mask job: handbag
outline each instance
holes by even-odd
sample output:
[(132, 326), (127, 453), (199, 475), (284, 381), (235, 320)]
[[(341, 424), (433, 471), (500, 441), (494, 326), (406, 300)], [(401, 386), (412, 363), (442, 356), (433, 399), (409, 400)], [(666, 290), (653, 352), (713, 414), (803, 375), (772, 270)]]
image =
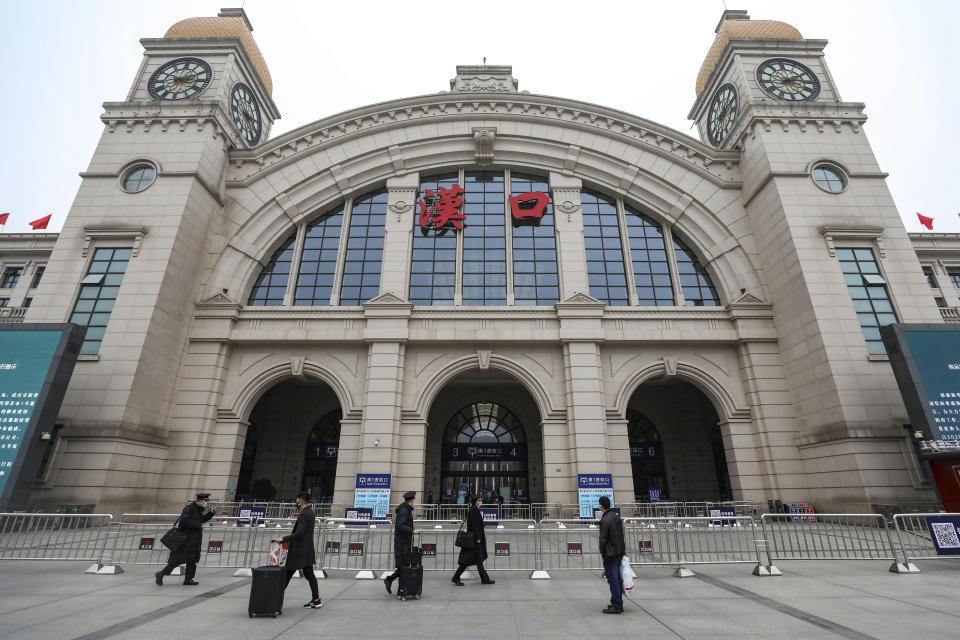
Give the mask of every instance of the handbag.
[(175, 552), (181, 549), (186, 543), (188, 536), (188, 532), (179, 529), (180, 518), (178, 518), (173, 527), (170, 529), (161, 537), (160, 542), (172, 552)]
[(274, 543), (268, 558), (268, 562), (269, 566), (282, 566), (285, 564), (288, 552), (288, 543), (284, 542), (285, 543)]
[(455, 546), (468, 550), (473, 550), (475, 547), (475, 541), (471, 533), (463, 528), (464, 523), (462, 522), (456, 537)]

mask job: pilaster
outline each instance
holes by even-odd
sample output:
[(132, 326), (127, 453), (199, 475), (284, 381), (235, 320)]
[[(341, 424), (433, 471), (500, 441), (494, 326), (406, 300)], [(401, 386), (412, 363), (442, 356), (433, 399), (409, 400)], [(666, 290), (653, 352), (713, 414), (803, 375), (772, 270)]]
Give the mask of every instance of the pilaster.
[(580, 194), (583, 182), (579, 179), (559, 173), (551, 172), (549, 177), (554, 207), (558, 264), (562, 265), (560, 284), (560, 299), (565, 300), (577, 292), (588, 292), (589, 288), (583, 232), (583, 225)]
[(404, 301), (408, 298), (412, 244), (415, 210), (415, 202), (419, 185), (419, 173), (413, 172), (387, 180), (388, 198), (388, 211), (386, 219), (380, 293), (391, 293)]

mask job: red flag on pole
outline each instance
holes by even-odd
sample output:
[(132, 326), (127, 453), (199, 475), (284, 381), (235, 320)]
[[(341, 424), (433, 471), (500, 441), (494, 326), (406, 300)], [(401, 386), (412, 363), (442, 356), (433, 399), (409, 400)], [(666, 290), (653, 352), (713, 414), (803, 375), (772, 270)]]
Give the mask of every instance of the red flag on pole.
[(922, 215), (918, 211), (917, 215), (921, 224), (929, 230), (933, 231), (933, 218)]
[(6, 224), (10, 214), (7, 212), (8, 213), (4, 213), (0, 214), (0, 225), (4, 225)]
[(52, 214), (50, 214), (42, 218), (28, 223), (34, 230), (42, 229), (46, 229), (50, 221)]

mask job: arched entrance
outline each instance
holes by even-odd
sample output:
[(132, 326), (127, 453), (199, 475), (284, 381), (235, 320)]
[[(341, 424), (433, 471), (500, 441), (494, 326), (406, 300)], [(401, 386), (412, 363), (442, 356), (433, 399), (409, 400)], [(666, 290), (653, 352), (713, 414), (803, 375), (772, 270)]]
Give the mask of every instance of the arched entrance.
[(480, 492), (489, 503), (501, 496), (504, 502), (530, 504), (543, 501), (542, 427), (535, 401), (519, 382), (507, 374), (494, 370), (475, 370), (461, 374), (447, 384), (434, 402), (429, 415), (426, 459), (425, 500), (437, 503), (462, 503), (469, 493)]
[(341, 408), (333, 390), (322, 381), (310, 378), (290, 378), (272, 387), (259, 399), (251, 412), (237, 482), (236, 498), (242, 500), (291, 500), (299, 491), (308, 491), (314, 501), (331, 501), (333, 493), (339, 447)]
[(628, 430), (635, 496), (636, 501), (648, 501), (652, 487), (658, 489), (660, 500), (685, 501), (720, 501), (733, 499), (717, 411), (707, 396), (692, 384), (675, 378), (660, 378), (645, 382), (637, 388), (631, 397), (627, 410)]

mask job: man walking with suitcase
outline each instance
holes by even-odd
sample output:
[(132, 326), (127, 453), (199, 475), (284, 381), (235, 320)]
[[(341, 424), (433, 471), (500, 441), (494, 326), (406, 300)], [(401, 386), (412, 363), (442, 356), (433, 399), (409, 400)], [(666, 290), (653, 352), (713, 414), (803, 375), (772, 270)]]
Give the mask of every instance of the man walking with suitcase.
[(319, 609), (322, 605), (318, 590), (318, 583), (314, 571), (315, 557), (314, 534), (316, 517), (309, 504), (309, 496), (305, 493), (299, 493), (295, 500), (299, 512), (291, 534), (274, 540), (277, 544), (288, 543), (288, 550), (285, 564), (286, 570), (284, 590), (288, 585), (293, 575), (299, 570), (310, 586), (312, 599), (304, 604), (304, 608)]
[(394, 539), (395, 565), (396, 569), (394, 573), (384, 579), (387, 592), (392, 593), (392, 582), (400, 577), (401, 569), (407, 559), (407, 554), (411, 551), (413, 535), (418, 534), (419, 530), (414, 529), (413, 505), (416, 494), (414, 491), (409, 491), (402, 495), (405, 502), (399, 505), (395, 512)]
[(610, 499), (606, 496), (600, 496), (599, 503), (602, 513), (599, 526), (599, 550), (602, 557), (605, 575), (609, 584), (611, 596), (610, 605), (602, 611), (606, 614), (623, 614), (623, 589), (621, 581), (621, 561), (626, 552), (624, 531), (622, 521), (617, 513), (611, 510)]

